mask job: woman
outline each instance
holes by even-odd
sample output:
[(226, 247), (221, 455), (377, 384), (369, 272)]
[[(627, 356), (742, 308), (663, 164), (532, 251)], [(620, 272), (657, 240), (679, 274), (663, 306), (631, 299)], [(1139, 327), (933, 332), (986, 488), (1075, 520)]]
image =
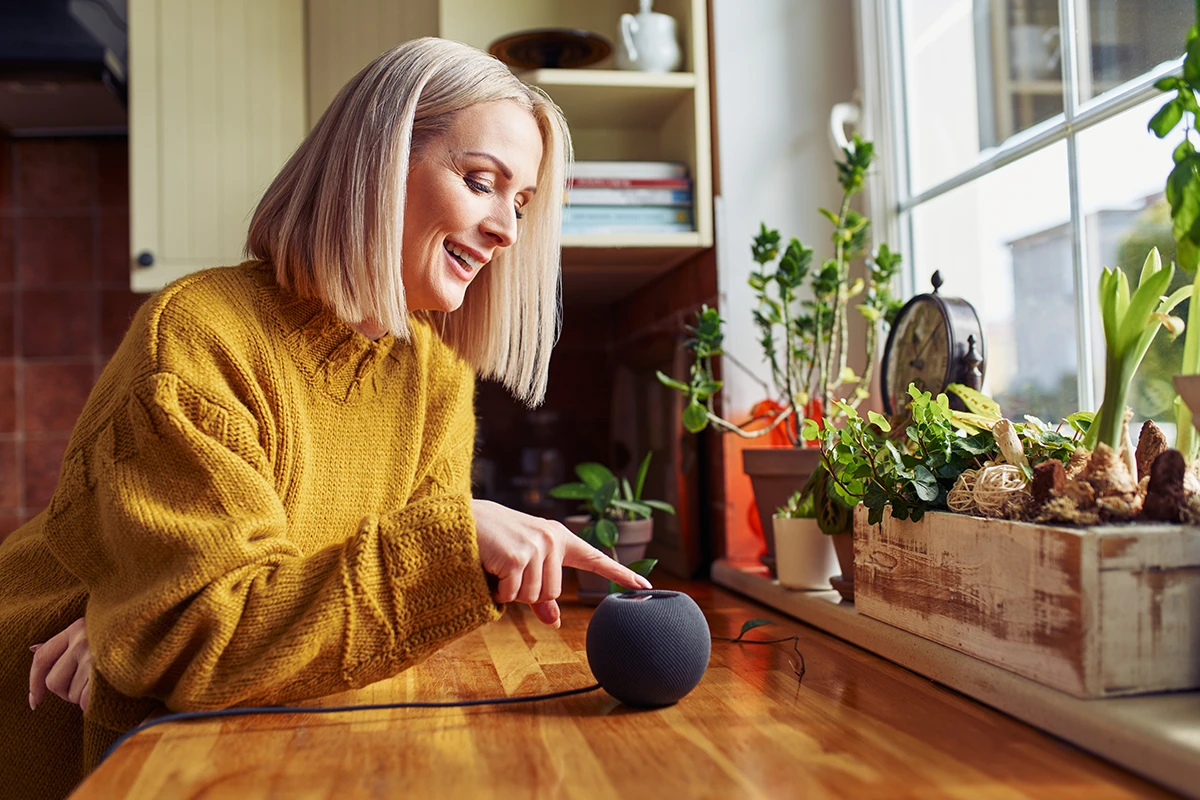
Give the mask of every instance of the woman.
[[(264, 195), (250, 226), (247, 248), (254, 261), (184, 277), (146, 302), (93, 391), (72, 435), (52, 504), (0, 545), (0, 785), (14, 797), (64, 796), (117, 736), (162, 706), (177, 711), (300, 701), (365, 685), (396, 674), (460, 635), (497, 618), (505, 601), (529, 603), (543, 622), (557, 625), (562, 564), (589, 569), (630, 586), (650, 585), (555, 524), (471, 498), (469, 476), (474, 438), (474, 374), (496, 378), (530, 405), (542, 401), (557, 320), (560, 207), (570, 147), (561, 114), (544, 96), (522, 85), (499, 62), (464, 45), (424, 38), (383, 54), (345, 87)], [(48, 640), (82, 615), (93, 666), (77, 679), (76, 700), (90, 678), (87, 713), (52, 696), (35, 713), (23, 704), (30, 645)]]

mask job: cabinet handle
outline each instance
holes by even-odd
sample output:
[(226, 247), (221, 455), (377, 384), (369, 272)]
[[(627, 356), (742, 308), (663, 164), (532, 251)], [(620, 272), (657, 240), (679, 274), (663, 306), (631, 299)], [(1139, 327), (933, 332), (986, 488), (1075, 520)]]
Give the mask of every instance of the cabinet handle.
[(155, 260), (153, 254), (148, 251), (142, 251), (136, 258), (136, 262), (139, 267), (144, 268), (153, 266)]

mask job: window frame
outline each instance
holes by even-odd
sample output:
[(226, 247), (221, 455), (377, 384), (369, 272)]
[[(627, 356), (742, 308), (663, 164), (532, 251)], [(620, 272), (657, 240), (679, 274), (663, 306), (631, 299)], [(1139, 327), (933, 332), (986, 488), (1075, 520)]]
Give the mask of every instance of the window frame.
[(1095, 341), (1094, 296), (1085, 238), (1085, 221), (1081, 211), (1078, 142), (1079, 134), (1157, 96), (1165, 96), (1153, 85), (1164, 76), (1182, 74), (1182, 59), (1163, 64), (1135, 79), (1080, 103), (1079, 99), (1077, 3), (1087, 0), (1058, 0), (1062, 55), (1063, 113), (1016, 134), (999, 145), (984, 151), (977, 163), (914, 195), (910, 165), (906, 62), (904, 48), (902, 3), (898, 0), (854, 0), (864, 137), (873, 140), (883, 169), (875, 170), (869, 178), (868, 213), (888, 241), (897, 241), (907, 261), (899, 290), (905, 298), (917, 293), (913, 245), (913, 213), (918, 207), (1061, 141), (1066, 141), (1077, 342), (1077, 390), (1080, 407), (1089, 409), (1097, 407), (1094, 352), (1104, 344)]

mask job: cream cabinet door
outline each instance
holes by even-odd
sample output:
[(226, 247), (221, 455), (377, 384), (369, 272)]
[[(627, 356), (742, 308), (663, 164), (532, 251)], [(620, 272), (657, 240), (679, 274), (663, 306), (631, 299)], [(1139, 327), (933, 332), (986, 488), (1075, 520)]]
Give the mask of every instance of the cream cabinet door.
[(129, 102), (131, 237), (131, 286), (135, 292), (155, 291), (178, 277), (205, 268), (241, 262), (249, 218), (266, 187), (306, 133), (305, 0), (129, 0), (130, 81)]

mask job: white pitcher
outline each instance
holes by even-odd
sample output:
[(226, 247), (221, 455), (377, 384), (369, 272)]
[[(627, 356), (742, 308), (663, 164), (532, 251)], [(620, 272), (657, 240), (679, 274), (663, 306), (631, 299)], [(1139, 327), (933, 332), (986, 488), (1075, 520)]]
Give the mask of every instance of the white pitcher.
[(679, 68), (682, 56), (677, 39), (675, 19), (669, 15), (652, 11), (652, 0), (639, 0), (640, 10), (637, 15), (625, 13), (620, 16), (620, 45), (617, 49), (616, 64), (621, 69), (654, 72), (670, 72)]

